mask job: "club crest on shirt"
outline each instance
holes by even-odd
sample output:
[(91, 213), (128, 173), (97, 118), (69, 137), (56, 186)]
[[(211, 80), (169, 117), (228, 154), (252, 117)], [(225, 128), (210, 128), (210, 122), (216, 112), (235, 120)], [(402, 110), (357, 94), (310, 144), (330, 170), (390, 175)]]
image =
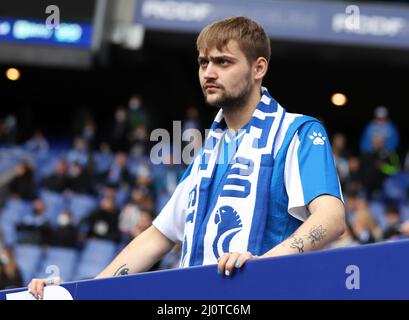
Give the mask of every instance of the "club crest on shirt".
[(240, 216), (236, 210), (230, 206), (221, 206), (217, 211), (214, 217), (214, 222), (217, 226), (217, 233), (212, 245), (213, 249), (213, 252), (217, 259), (225, 252), (229, 252), (230, 243), (235, 235), (242, 230), (243, 225)]

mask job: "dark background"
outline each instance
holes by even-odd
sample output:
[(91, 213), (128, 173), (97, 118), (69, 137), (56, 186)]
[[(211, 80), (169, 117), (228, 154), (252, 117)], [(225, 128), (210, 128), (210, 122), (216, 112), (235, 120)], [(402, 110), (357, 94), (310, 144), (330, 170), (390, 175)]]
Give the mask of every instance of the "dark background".
[[(216, 111), (204, 105), (198, 81), (195, 42), (195, 35), (186, 35), (154, 32), (146, 33), (144, 48), (138, 51), (126, 50), (113, 45), (106, 49), (104, 62), (96, 56), (94, 67), (89, 70), (76, 70), (19, 66), (22, 72), (21, 80), (13, 82), (7, 80), (3, 75), (8, 65), (0, 66), (0, 117), (12, 112), (16, 114), (21, 128), (20, 139), (26, 139), (37, 126), (43, 128), (48, 136), (59, 137), (70, 136), (75, 127), (78, 115), (85, 112), (94, 114), (101, 131), (112, 122), (115, 107), (121, 104), (126, 105), (130, 93), (139, 93), (143, 96), (145, 108), (153, 115), (150, 130), (158, 127), (171, 128), (172, 120), (182, 120), (188, 105), (195, 104), (200, 108), (202, 122), (205, 128), (209, 127)], [(408, 56), (405, 52), (372, 48), (329, 46), (308, 43), (283, 43), (272, 40), (272, 57), (268, 73), (264, 83), (274, 98), (290, 112), (308, 114), (324, 120), (329, 135), (340, 130), (346, 134), (353, 150), (357, 151), (358, 140), (365, 125), (371, 120), (374, 107), (384, 104), (389, 110), (391, 119), (398, 125), (401, 136), (401, 153), (407, 150), (409, 131), (405, 123), (409, 117), (407, 88), (409, 71)], [(331, 104), (330, 97), (334, 92), (341, 92), (347, 95), (348, 103), (343, 107), (336, 107)]]

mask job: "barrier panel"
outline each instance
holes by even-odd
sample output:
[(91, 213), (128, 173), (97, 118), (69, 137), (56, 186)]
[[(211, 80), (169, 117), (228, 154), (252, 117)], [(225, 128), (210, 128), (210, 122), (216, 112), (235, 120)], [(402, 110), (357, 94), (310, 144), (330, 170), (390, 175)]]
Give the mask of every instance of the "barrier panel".
[[(217, 274), (216, 265), (204, 266), (144, 273), (120, 277), (64, 283), (59, 286), (46, 287), (48, 293), (44, 299), (58, 299), (71, 298), (75, 300), (119, 299), (126, 300), (132, 299), (151, 300), (225, 300), (326, 299), (349, 299), (391, 299), (396, 300), (409, 299), (409, 239), (392, 242), (388, 242), (286, 256), (249, 261), (241, 270), (237, 270), (229, 277)], [(0, 291), (0, 299), (23, 299), (25, 294), (29, 296), (25, 288)], [(24, 296), (13, 296), (12, 293), (19, 293)]]

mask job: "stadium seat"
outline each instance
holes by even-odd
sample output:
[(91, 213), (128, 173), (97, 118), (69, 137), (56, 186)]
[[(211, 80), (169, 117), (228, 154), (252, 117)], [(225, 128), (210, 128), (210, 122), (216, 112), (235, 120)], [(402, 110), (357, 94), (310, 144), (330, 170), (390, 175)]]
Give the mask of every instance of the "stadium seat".
[(43, 189), (41, 190), (40, 191), (40, 198), (44, 201), (46, 208), (46, 214), (50, 222), (54, 225), (57, 223), (57, 218), (59, 213), (64, 209), (66, 204), (65, 201), (64, 196), (56, 192), (51, 191)]
[(18, 267), (21, 272), (23, 279), (25, 285), (27, 285), (34, 276), (39, 266), (43, 256), (43, 252), (42, 247), (38, 245), (26, 244), (17, 244), (14, 248), (14, 253), (16, 257)]
[(44, 259), (36, 276), (36, 277), (41, 278), (47, 278), (51, 272), (55, 272), (54, 268), (46, 269), (50, 266), (56, 266), (58, 269), (58, 274), (54, 274), (54, 276), (59, 276), (65, 280), (63, 281), (72, 281), (78, 257), (78, 253), (77, 249), (72, 248), (56, 247), (49, 247), (46, 253), (45, 259)]
[(37, 162), (37, 169), (35, 172), (35, 179), (38, 183), (40, 181), (47, 176), (53, 173), (54, 172), (56, 163), (58, 159), (59, 158), (50, 154), (50, 156)]
[(401, 205), (400, 208), (401, 219), (402, 223), (404, 221), (409, 221), (409, 202), (406, 203)]
[(100, 152), (96, 152), (94, 155), (96, 173), (101, 174), (109, 170), (110, 167), (114, 159), (113, 155)]
[(79, 280), (93, 278), (107, 266), (111, 261), (114, 257), (117, 252), (117, 244), (111, 241), (105, 240), (96, 239), (92, 239), (87, 241), (82, 251), (76, 275), (75, 274), (74, 280)]
[(119, 188), (116, 192), (116, 204), (117, 208), (122, 208), (126, 203), (129, 197), (129, 190), (128, 190), (124, 188)]
[(385, 230), (387, 224), (384, 213), (385, 213), (385, 204), (382, 202), (374, 201), (372, 201), (368, 203), (369, 210), (376, 221), (382, 230)]
[(15, 199), (8, 199), (5, 205), (0, 216), (0, 227), (4, 237), (4, 241), (7, 246), (12, 246), (16, 243), (17, 237), (16, 228), (15, 228), (18, 223), (22, 221), (23, 218), (31, 213), (31, 202)]
[(74, 194), (69, 198), (68, 203), (68, 209), (72, 212), (73, 218), (74, 223), (78, 224), (81, 220), (87, 216), (93, 209), (95, 209), (98, 203), (96, 198), (90, 195), (80, 194)]

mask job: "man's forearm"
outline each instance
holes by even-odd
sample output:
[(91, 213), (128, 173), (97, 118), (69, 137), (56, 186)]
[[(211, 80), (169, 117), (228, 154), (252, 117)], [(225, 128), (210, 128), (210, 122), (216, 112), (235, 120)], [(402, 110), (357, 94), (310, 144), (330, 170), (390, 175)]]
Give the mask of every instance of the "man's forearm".
[(168, 239), (153, 226), (151, 226), (128, 244), (118, 255), (96, 278), (96, 279), (130, 274), (142, 272), (149, 270), (160, 258), (174, 246), (174, 243)]
[(260, 257), (270, 257), (311, 251), (323, 248), (331, 242), (339, 237), (345, 230), (345, 217), (344, 208), (341, 201), (331, 196), (323, 196), (318, 198), (317, 198), (311, 208), (312, 214), (291, 236), (278, 245), (273, 248), (262, 256)]

